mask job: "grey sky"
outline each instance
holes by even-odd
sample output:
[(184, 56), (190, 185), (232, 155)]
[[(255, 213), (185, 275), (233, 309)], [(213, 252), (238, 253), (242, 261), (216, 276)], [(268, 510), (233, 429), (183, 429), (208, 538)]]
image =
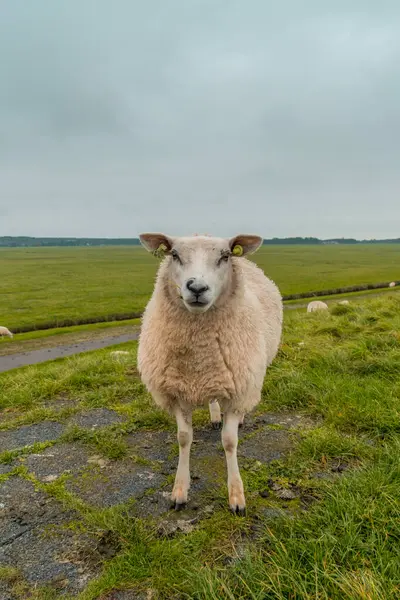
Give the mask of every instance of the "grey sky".
[(378, 237), (400, 236), (400, 2), (355, 1), (177, 0), (79, 0), (44, 1), (2, 0), (0, 7), (0, 235), (136, 236), (140, 231), (158, 230), (178, 234), (206, 231), (218, 235), (230, 235), (240, 231), (257, 232), (267, 237), (296, 235)]

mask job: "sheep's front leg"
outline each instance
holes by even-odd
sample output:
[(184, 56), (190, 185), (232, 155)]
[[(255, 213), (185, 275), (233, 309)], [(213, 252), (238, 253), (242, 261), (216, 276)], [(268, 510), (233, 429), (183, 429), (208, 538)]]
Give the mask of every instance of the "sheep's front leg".
[(230, 508), (233, 512), (243, 516), (245, 515), (245, 500), (243, 484), (240, 474), (237, 458), (238, 432), (239, 424), (242, 416), (228, 411), (224, 416), (224, 420), (222, 432), (222, 443), (225, 451), (228, 475), (227, 485), (228, 483), (229, 502)]
[(221, 427), (222, 422), (220, 406), (217, 400), (212, 400), (214, 401), (209, 402), (209, 410), (212, 427), (214, 429), (220, 429)]
[(186, 504), (188, 497), (188, 492), (190, 485), (190, 470), (189, 466), (190, 452), (193, 437), (192, 422), (192, 415), (191, 411), (183, 412), (181, 408), (177, 408), (175, 412), (177, 423), (177, 437), (179, 445), (179, 459), (174, 486), (171, 497), (172, 503), (176, 510), (181, 510)]

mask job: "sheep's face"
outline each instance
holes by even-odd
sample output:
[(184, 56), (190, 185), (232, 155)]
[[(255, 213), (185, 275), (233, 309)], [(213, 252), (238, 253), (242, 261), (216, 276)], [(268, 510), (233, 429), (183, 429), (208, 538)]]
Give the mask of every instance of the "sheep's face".
[(154, 253), (160, 252), (168, 256), (167, 270), (172, 293), (176, 294), (187, 310), (193, 313), (204, 313), (216, 304), (218, 300), (223, 301), (224, 293), (230, 290), (233, 275), (232, 257), (244, 256), (249, 253), (256, 251), (262, 242), (262, 237), (251, 235), (241, 235), (230, 239), (216, 238), (204, 236), (182, 237), (171, 238), (162, 234), (141, 234), (140, 239), (145, 248)]

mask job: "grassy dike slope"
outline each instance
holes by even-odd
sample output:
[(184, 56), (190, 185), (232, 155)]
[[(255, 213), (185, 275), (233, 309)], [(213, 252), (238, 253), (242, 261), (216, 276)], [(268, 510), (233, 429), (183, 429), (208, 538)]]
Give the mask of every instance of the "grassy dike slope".
[[(177, 514), (168, 510), (165, 493), (170, 491), (177, 459), (174, 422), (154, 408), (135, 370), (136, 342), (123, 347), (130, 353), (116, 358), (109, 349), (45, 365), (23, 369), (0, 376), (0, 495), (20, 490), (20, 498), (40, 494), (54, 507), (46, 522), (31, 515), (31, 533), (7, 544), (0, 571), (0, 589), (11, 591), (16, 598), (102, 600), (115, 598), (192, 599), (382, 600), (400, 598), (400, 298), (385, 297), (351, 306), (336, 306), (328, 313), (285, 312), (285, 333), (279, 356), (267, 374), (261, 404), (240, 433), (239, 461), (247, 493), (248, 515), (244, 520), (230, 515), (227, 505), (224, 459), (217, 432), (210, 432), (207, 411), (196, 412), (192, 467), (193, 483), (188, 510)], [(57, 552), (41, 558), (64, 532), (62, 562)], [(51, 471), (44, 471), (39, 456), (58, 457)], [(23, 539), (28, 552), (23, 562), (13, 546)], [(62, 575), (56, 582), (48, 573), (53, 562)], [(62, 529), (55, 534), (55, 515), (62, 515)], [(36, 428), (36, 445), (28, 436)], [(138, 489), (139, 481), (151, 482)], [(67, 453), (72, 459), (62, 464)], [(66, 551), (74, 539), (73, 551)]]

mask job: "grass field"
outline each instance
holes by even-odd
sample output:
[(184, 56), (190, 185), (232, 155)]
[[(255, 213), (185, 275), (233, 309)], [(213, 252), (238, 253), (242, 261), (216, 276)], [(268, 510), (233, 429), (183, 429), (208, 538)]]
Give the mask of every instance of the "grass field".
[[(240, 437), (239, 459), (247, 493), (248, 515), (244, 520), (230, 515), (227, 508), (224, 459), (221, 451), (206, 445), (195, 467), (206, 488), (191, 494), (201, 507), (187, 533), (160, 534), (160, 517), (145, 510), (133, 519), (134, 501), (96, 509), (79, 495), (91, 485), (89, 470), (80, 486), (71, 487), (77, 474), (67, 473), (47, 484), (29, 469), (29, 456), (45, 451), (46, 444), (0, 454), (0, 465), (10, 464), (13, 470), (0, 476), (5, 483), (17, 476), (36, 485), (37, 489), (77, 514), (69, 526), (70, 531), (100, 536), (107, 532), (119, 550), (101, 563), (101, 569), (78, 596), (78, 600), (114, 599), (111, 590), (131, 588), (142, 598), (182, 600), (394, 600), (400, 598), (400, 297), (395, 295), (348, 306), (336, 306), (328, 313), (285, 312), (285, 334), (279, 356), (267, 374), (258, 415), (277, 414), (275, 422), (253, 430), (248, 419)], [(140, 464), (130, 453), (129, 434), (150, 436), (153, 441), (145, 452), (166, 446), (160, 433), (166, 432), (175, 440), (175, 426), (169, 417), (155, 410), (135, 371), (136, 342), (124, 346), (130, 354), (119, 362), (113, 359), (109, 349), (3, 375), (0, 379), (0, 430), (11, 432), (22, 425), (53, 420), (65, 423), (80, 411), (107, 408), (123, 416), (125, 421), (93, 430), (68, 426), (59, 439), (49, 444), (54, 454), (59, 444), (76, 444), (110, 463), (102, 470), (102, 486), (128, 461), (131, 469)], [(0, 581), (8, 582), (17, 598), (51, 599), (60, 597), (51, 589), (37, 588), (32, 596), (19, 570), (5, 567), (0, 572)], [(267, 438), (290, 440), (290, 447), (278, 459), (264, 461), (270, 451)], [(195, 426), (207, 439), (208, 416), (205, 410), (196, 413)], [(295, 414), (299, 425), (287, 432), (279, 415)], [(257, 460), (246, 455), (245, 448), (254, 438), (261, 458)], [(288, 499), (275, 492), (282, 488), (296, 491)], [(147, 456), (146, 464), (159, 474), (161, 467)], [(172, 473), (162, 489), (171, 490)], [(170, 463), (176, 467), (176, 447)], [(205, 504), (212, 505), (212, 511), (201, 510)], [(209, 468), (212, 479), (203, 478)], [(194, 458), (200, 446), (193, 445)]]
[[(143, 309), (152, 289), (158, 261), (139, 247), (110, 248), (72, 248), (0, 249), (0, 323), (8, 327), (31, 326), (49, 322), (56, 323), (68, 319), (106, 317), (118, 313), (131, 313)], [(279, 286), (283, 294), (297, 293), (349, 285), (379, 282), (400, 278), (400, 245), (359, 246), (277, 246), (263, 247), (253, 258)]]

